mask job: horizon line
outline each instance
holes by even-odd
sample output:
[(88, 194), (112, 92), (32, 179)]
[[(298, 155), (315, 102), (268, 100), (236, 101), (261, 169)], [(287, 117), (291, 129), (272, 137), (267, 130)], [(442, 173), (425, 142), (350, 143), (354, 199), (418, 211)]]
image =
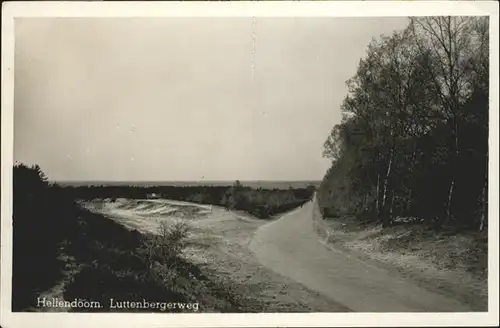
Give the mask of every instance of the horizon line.
[(119, 182), (236, 182), (234, 181), (247, 182), (263, 181), (274, 182), (290, 182), (297, 181), (295, 182), (306, 181), (322, 181), (322, 179), (296, 179), (298, 180), (290, 179), (289, 180), (283, 179), (278, 179), (274, 180), (270, 179), (255, 179), (253, 180), (249, 179), (245, 180), (241, 179), (214, 180), (155, 180), (89, 180), (69, 180), (71, 179), (64, 180), (52, 179), (48, 179), (49, 181), (60, 182)]

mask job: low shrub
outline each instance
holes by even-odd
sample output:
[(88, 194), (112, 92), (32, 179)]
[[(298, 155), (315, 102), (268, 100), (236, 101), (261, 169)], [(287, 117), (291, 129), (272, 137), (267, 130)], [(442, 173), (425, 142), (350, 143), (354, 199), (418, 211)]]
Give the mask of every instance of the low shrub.
[(190, 230), (190, 226), (184, 221), (180, 220), (170, 224), (167, 222), (162, 222), (156, 235), (152, 235), (147, 238), (146, 239), (140, 251), (145, 257), (150, 267), (153, 268), (156, 264), (175, 263), (175, 261), (180, 255), (185, 246)]

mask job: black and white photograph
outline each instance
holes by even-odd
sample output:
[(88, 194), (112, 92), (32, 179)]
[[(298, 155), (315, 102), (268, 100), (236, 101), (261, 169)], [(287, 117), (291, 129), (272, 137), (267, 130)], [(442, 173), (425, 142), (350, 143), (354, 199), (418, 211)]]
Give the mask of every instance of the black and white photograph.
[[(498, 202), (498, 176), (490, 173), (498, 170), (498, 130), (492, 131), (492, 114), (498, 129), (498, 29), (498, 6), (484, 6), (470, 14), (418, 15), (413, 11), (373, 16), (365, 9), (362, 15), (300, 15), (260, 14), (236, 15), (152, 15), (77, 15), (74, 2), (71, 15), (19, 15), (11, 18), (12, 62), (3, 63), (7, 55), (2, 49), (2, 98), (10, 91), (11, 105), (2, 101), (2, 308), (12, 315), (83, 314), (95, 316), (107, 313), (130, 315), (159, 314), (221, 315), (236, 314), (312, 314), (398, 313), (484, 314), (490, 324), (498, 323), (498, 290), (498, 259)], [(320, 325), (338, 325), (333, 317)], [(299, 324), (283, 318), (283, 326)], [(250, 323), (238, 316), (240, 326)]]

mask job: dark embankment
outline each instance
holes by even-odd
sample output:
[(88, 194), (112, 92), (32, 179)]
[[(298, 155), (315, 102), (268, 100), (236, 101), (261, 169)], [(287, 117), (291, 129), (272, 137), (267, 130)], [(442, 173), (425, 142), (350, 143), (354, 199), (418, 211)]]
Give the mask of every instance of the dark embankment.
[(48, 184), (44, 175), (38, 166), (30, 167), (21, 165), (14, 167), (13, 178), (13, 254), (12, 307), (13, 311), (22, 311), (36, 304), (36, 298), (41, 293), (49, 289), (62, 279), (65, 262), (60, 256), (63, 243), (74, 238), (78, 235), (77, 216), (76, 207), (71, 198), (59, 188)]

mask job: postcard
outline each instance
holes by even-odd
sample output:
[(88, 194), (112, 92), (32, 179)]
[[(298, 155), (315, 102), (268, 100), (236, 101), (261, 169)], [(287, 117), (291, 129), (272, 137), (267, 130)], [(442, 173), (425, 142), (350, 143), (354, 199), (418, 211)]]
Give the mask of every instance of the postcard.
[(201, 327), (467, 326), (498, 325), (498, 5), (493, 2), (388, 1), (204, 2), (43, 2), (6, 2), (2, 9), (2, 113), (1, 324), (7, 328), (36, 326)]

